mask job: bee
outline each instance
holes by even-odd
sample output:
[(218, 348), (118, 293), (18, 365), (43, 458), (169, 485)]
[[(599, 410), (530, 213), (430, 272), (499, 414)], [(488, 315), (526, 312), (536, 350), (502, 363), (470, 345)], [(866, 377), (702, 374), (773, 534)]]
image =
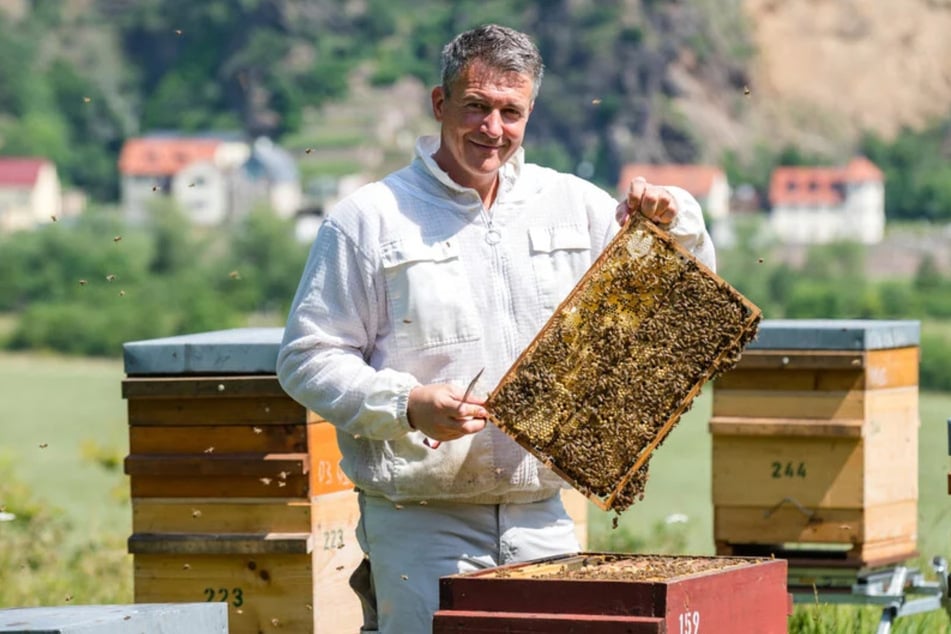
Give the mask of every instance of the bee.
[(106, 275), (105, 279), (110, 282), (115, 281), (117, 278), (118, 277), (114, 274), (110, 274)]
[(118, 242), (122, 240), (122, 236), (121, 235), (117, 235), (113, 237), (113, 242)]

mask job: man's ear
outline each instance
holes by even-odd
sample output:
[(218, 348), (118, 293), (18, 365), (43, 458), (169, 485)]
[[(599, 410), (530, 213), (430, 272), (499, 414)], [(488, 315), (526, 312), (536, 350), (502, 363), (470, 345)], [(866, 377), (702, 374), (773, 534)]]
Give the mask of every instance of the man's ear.
[(444, 107), (446, 98), (442, 85), (433, 87), (431, 94), (431, 99), (433, 114), (436, 121), (442, 121)]

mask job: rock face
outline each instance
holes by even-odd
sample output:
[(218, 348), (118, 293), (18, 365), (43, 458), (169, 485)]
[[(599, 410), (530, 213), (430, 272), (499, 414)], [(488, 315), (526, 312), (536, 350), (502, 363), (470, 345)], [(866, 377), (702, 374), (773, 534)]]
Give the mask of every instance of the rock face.
[(951, 97), (951, 6), (950, 0), (813, 0), (743, 0), (757, 50), (751, 71), (753, 104), (761, 123), (783, 136), (808, 133), (804, 141), (820, 151), (843, 136), (854, 137), (863, 129), (875, 131), (888, 138), (904, 126), (919, 127), (935, 117), (946, 118)]

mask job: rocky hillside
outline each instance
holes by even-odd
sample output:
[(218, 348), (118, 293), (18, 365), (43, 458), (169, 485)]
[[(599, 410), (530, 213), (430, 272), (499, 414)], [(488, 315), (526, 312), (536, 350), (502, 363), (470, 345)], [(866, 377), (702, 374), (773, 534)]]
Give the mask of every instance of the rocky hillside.
[(935, 118), (948, 118), (951, 104), (951, 0), (743, 0), (757, 50), (751, 72), (756, 134), (762, 135), (767, 131), (781, 139), (790, 139), (816, 151), (835, 153), (842, 139), (852, 139), (863, 130), (873, 130), (888, 138), (904, 126), (916, 128)]

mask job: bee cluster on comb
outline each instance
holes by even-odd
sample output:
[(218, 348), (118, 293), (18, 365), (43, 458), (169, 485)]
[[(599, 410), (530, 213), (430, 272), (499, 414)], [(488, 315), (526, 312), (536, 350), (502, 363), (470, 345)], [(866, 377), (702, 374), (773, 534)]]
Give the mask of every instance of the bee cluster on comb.
[(649, 457), (689, 407), (705, 382), (735, 365), (745, 345), (755, 336), (762, 311), (650, 222), (637, 215), (625, 225), (501, 380), (487, 401), (491, 421), (604, 510), (622, 511), (644, 495)]

